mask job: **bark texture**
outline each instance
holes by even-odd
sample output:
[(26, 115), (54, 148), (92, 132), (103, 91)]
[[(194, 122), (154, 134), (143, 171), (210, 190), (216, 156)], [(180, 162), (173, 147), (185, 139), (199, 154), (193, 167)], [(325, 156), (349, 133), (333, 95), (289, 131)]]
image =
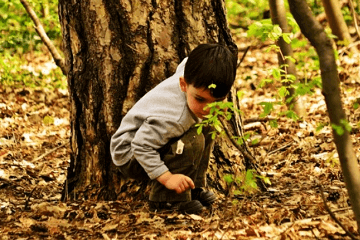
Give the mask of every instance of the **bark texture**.
[[(342, 126), (341, 121), (347, 119), (342, 104), (340, 93), (339, 79), (337, 69), (333, 48), (330, 40), (326, 35), (321, 25), (317, 22), (312, 14), (308, 5), (304, 0), (289, 0), (289, 4), (291, 12), (299, 25), (303, 33), (315, 48), (319, 57), (322, 81), (323, 85), (323, 93), (327, 107), (331, 124), (335, 124), (338, 126)], [(354, 152), (350, 134), (343, 125), (345, 131), (342, 135), (338, 135), (334, 130), (333, 133), (334, 139), (339, 156), (340, 162), (353, 211), (354, 211), (359, 231), (360, 223), (360, 175), (358, 162)]]
[[(288, 27), (284, 2), (283, 0), (269, 0), (270, 11), (271, 15), (272, 23), (279, 26), (282, 30), (283, 33), (288, 33), (290, 32)], [(286, 67), (282, 67), (286, 74), (290, 74), (295, 76), (297, 78), (296, 68), (295, 63), (290, 60), (284, 58), (287, 56), (293, 57), (293, 51), (291, 45), (285, 42), (283, 38), (279, 38), (277, 44), (282, 52), (278, 54), (279, 67), (280, 66), (288, 65)], [(294, 98), (287, 104), (299, 117), (303, 117), (305, 115), (305, 111), (303, 105), (302, 100), (299, 96), (298, 98)], [(295, 92), (294, 88), (289, 88), (289, 94), (286, 98), (288, 99), (294, 96), (294, 92)], [(284, 85), (291, 84), (289, 83)]]
[(87, 198), (116, 199), (121, 190), (122, 180), (114, 169), (109, 152), (109, 145), (111, 136), (116, 130), (125, 114), (139, 98), (161, 81), (172, 75), (180, 61), (198, 44), (218, 42), (229, 46), (236, 55), (238, 50), (232, 39), (227, 24), (223, 0), (206, 0), (202, 1), (184, 0), (83, 0), (59, 0), (59, 15), (62, 29), (64, 50), (68, 72), (67, 76), (70, 93), (71, 109), (71, 161), (63, 197), (77, 198), (81, 196)]

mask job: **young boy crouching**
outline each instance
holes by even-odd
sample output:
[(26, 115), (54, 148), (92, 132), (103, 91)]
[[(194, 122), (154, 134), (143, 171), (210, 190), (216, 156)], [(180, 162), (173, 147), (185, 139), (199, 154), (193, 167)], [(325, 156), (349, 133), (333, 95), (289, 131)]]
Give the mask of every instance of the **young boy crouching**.
[[(125, 177), (142, 180), (151, 178), (151, 190), (149, 198), (150, 210), (173, 209), (187, 213), (200, 213), (204, 206), (209, 206), (217, 199), (213, 192), (205, 190), (206, 184), (206, 173), (213, 144), (209, 128), (204, 128), (201, 134), (197, 134), (197, 130), (194, 126), (201, 121), (203, 117), (209, 113), (209, 109), (205, 108), (207, 104), (217, 101), (223, 101), (229, 92), (235, 79), (237, 58), (226, 47), (216, 44), (201, 44), (190, 53), (189, 57), (184, 59), (177, 68), (176, 73), (162, 82), (142, 97), (129, 111), (122, 120), (120, 126), (111, 139), (111, 155), (114, 163)], [(209, 88), (210, 84), (215, 84), (216, 88)]]

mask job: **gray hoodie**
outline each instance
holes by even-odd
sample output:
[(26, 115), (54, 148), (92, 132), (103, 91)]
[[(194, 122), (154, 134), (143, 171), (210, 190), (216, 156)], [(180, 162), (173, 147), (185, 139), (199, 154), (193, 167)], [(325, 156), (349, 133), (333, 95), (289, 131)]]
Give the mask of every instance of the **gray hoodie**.
[(185, 93), (181, 91), (179, 84), (179, 77), (184, 75), (184, 69), (187, 57), (178, 66), (175, 74), (162, 82), (142, 97), (129, 111), (122, 120), (120, 126), (111, 139), (110, 149), (112, 158), (115, 165), (120, 166), (125, 164), (134, 156), (147, 173), (150, 179), (155, 179), (164, 173), (168, 170), (157, 151), (172, 139), (182, 136), (192, 126), (198, 122), (198, 118), (188, 109)]

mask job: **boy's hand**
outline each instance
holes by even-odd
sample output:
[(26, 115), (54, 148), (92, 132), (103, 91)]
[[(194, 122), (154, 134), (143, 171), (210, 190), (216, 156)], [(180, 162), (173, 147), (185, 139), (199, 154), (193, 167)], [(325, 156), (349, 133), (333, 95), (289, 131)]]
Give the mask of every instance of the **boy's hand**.
[(194, 183), (191, 178), (182, 174), (172, 174), (172, 173), (168, 171), (163, 174), (156, 179), (168, 189), (170, 190), (174, 190), (179, 194), (189, 189), (194, 189), (195, 187)]

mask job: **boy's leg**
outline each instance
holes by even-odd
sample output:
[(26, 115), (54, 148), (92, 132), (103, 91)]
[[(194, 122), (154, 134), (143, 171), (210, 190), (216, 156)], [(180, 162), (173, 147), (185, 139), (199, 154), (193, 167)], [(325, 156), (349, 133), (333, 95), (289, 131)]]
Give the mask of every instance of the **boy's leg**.
[[(191, 178), (196, 183), (197, 173), (201, 163), (202, 156), (204, 151), (205, 143), (204, 134), (197, 135), (197, 128), (192, 127), (179, 140), (173, 143), (169, 143), (159, 151), (163, 160), (171, 173), (176, 174), (183, 174)], [(152, 183), (152, 189), (150, 195), (150, 201), (157, 202), (180, 202), (191, 201), (191, 192), (192, 191), (188, 190), (183, 193), (179, 194), (172, 190), (169, 190), (164, 186), (157, 181), (155, 179)], [(181, 155), (181, 142), (184, 144)]]
[(196, 187), (195, 189), (191, 191), (192, 200), (199, 200), (203, 206), (209, 206), (216, 201), (216, 196), (213, 192), (204, 190), (206, 189), (203, 188), (206, 187), (206, 174), (208, 167), (210, 159), (210, 155), (212, 151), (214, 143), (214, 141), (211, 137), (211, 133), (209, 133), (213, 131), (213, 128), (209, 127), (203, 129), (203, 132), (205, 140), (205, 147), (199, 166), (196, 177), (194, 182)]
[(150, 179), (145, 171), (141, 166), (137, 160), (133, 157), (127, 162), (127, 163), (122, 166), (117, 167), (121, 174), (126, 178), (134, 179), (138, 181), (143, 181), (148, 180)]

